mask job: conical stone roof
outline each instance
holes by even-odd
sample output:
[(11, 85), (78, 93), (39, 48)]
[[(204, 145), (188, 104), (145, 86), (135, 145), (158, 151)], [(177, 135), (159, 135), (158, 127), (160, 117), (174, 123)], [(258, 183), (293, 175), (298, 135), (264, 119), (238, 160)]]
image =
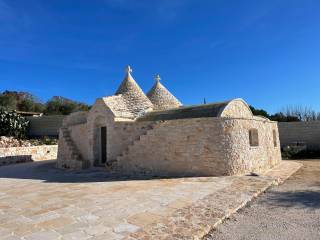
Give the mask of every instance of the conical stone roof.
[(152, 108), (153, 106), (151, 102), (138, 85), (131, 75), (132, 70), (131, 69), (129, 65), (126, 69), (126, 73), (125, 77), (122, 82), (115, 94), (116, 95), (121, 95), (127, 108), (126, 110), (130, 112), (135, 116), (136, 116), (140, 115), (142, 111), (143, 112), (147, 110)]
[(182, 103), (165, 88), (160, 82), (160, 77), (158, 74), (155, 79), (156, 81), (154, 85), (151, 89), (147, 94), (148, 99), (149, 98), (153, 105), (153, 109), (156, 110), (164, 110), (168, 109), (175, 108), (182, 106)]

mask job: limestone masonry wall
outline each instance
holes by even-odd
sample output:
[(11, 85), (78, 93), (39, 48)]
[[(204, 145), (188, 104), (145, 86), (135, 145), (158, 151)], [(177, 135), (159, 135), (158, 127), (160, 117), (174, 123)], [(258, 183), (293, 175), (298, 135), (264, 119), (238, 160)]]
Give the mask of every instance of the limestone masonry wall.
[(89, 151), (88, 146), (89, 148), (88, 141), (88, 136), (87, 125), (85, 124), (77, 124), (79, 125), (69, 126), (68, 129), (72, 138), (80, 153), (83, 158), (84, 159), (88, 159)]
[(226, 174), (226, 169), (225, 154), (230, 147), (229, 143), (223, 133), (223, 129), (222, 122), (217, 119), (209, 118), (200, 118), (198, 119), (183, 119), (160, 122), (154, 129), (150, 131), (132, 146), (130, 146), (127, 155), (119, 158), (119, 166), (121, 170), (127, 173), (136, 174), (171, 175), (177, 176), (198, 175), (219, 175)]
[(145, 121), (147, 122), (115, 122), (113, 131), (109, 131), (111, 132), (109, 136), (111, 140), (108, 145), (108, 150), (112, 148), (112, 155), (110, 155), (108, 160), (116, 160), (117, 155), (118, 156), (131, 144), (147, 131), (147, 130), (151, 128), (154, 123), (155, 122), (149, 122)]
[(236, 99), (232, 101), (228, 103), (228, 104), (221, 114), (221, 117), (229, 117), (246, 118), (252, 118), (252, 113), (250, 109), (245, 102), (241, 99)]
[[(155, 125), (154, 129), (149, 131), (131, 146), (129, 146), (128, 152), (123, 156), (118, 158), (118, 164), (119, 170), (132, 174), (144, 174), (177, 176), (215, 176), (239, 174), (254, 171), (260, 172), (265, 170), (276, 164), (281, 160), (279, 146), (274, 147), (272, 130), (277, 128), (276, 123), (249, 119), (197, 118), (199, 119), (183, 119), (166, 121)], [(257, 128), (259, 132), (259, 140), (261, 144), (256, 147), (251, 147), (249, 143), (249, 130), (253, 127)]]
[(63, 121), (63, 125), (64, 127), (71, 126), (75, 125), (82, 124), (86, 123), (87, 121), (88, 112), (84, 111), (78, 111), (80, 112), (75, 112), (70, 114), (65, 117), (64, 117)]
[[(105, 126), (107, 127), (107, 145), (112, 141), (109, 136), (113, 132), (114, 120), (114, 116), (110, 109), (106, 107), (105, 102), (101, 99), (97, 99), (96, 102), (90, 110), (88, 114), (87, 122), (88, 140), (87, 138), (88, 144), (88, 159), (92, 167), (98, 160), (100, 148), (99, 145), (99, 135), (100, 127)], [(112, 149), (109, 149), (109, 146), (107, 146), (108, 151), (107, 152), (107, 156), (108, 160), (112, 155), (113, 157)]]
[[(230, 153), (229, 158), (225, 159), (229, 161), (230, 174), (240, 174), (250, 172), (262, 172), (280, 163), (281, 159), (280, 145), (277, 126), (277, 123), (268, 121), (249, 119), (231, 119), (225, 121), (224, 127), (226, 132), (230, 135), (230, 139), (232, 147), (232, 151)], [(259, 146), (250, 146), (249, 137), (249, 129), (258, 129), (258, 138)], [(276, 145), (274, 142), (273, 130), (276, 135), (275, 137)]]
[(286, 146), (291, 144), (295, 142), (304, 142), (307, 144), (307, 148), (311, 150), (320, 150), (320, 121), (313, 121), (309, 122), (280, 122), (278, 123), (279, 131), (281, 146)]
[(0, 149), (0, 166), (12, 164), (32, 161), (36, 161), (49, 160), (57, 159), (57, 154), (58, 146), (56, 145), (41, 145), (43, 146), (23, 147), (1, 148)]

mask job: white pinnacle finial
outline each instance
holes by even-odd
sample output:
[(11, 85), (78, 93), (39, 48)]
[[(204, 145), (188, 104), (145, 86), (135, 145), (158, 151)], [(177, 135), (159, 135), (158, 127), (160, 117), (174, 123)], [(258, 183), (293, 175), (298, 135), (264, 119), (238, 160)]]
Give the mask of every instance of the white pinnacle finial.
[(159, 74), (157, 74), (154, 79), (158, 82), (162, 79), (161, 78)]
[(132, 72), (132, 68), (128, 65), (125, 69), (125, 73), (131, 74), (130, 73)]

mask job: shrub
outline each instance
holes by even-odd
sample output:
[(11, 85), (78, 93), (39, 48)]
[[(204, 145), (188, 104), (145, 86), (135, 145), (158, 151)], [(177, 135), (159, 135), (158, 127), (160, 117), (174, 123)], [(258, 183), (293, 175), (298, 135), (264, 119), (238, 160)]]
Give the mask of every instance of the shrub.
[(24, 138), (26, 135), (27, 128), (30, 122), (25, 119), (25, 118), (18, 114), (14, 111), (7, 111), (3, 109), (0, 109), (0, 135), (3, 136), (10, 136), (18, 138)]
[(319, 159), (320, 157), (320, 151), (318, 150), (309, 150), (305, 149), (307, 150), (297, 151), (299, 152), (293, 151), (282, 151), (282, 158), (285, 159), (292, 159), (296, 160), (303, 159)]
[(41, 143), (45, 145), (56, 145), (57, 143), (57, 139), (55, 138), (51, 138), (47, 136), (45, 136), (45, 138), (44, 136), (42, 140), (41, 138)]

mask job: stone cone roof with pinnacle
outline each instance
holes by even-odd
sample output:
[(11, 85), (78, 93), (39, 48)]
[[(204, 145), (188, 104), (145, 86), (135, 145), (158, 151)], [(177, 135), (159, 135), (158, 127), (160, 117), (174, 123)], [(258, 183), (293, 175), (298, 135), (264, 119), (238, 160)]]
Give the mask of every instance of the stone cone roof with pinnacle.
[(151, 89), (147, 94), (147, 96), (150, 100), (152, 103), (154, 107), (152, 108), (155, 110), (164, 110), (168, 109), (175, 108), (182, 106), (181, 102), (166, 89), (160, 82), (160, 77), (158, 74), (155, 79), (156, 81), (154, 85)]
[(115, 94), (116, 95), (120, 95), (122, 98), (127, 108), (127, 111), (131, 112), (133, 116), (138, 116), (142, 113), (148, 110), (152, 109), (153, 106), (151, 102), (138, 85), (131, 75), (132, 70), (131, 69), (129, 65), (126, 69), (126, 73), (125, 77), (122, 82)]

